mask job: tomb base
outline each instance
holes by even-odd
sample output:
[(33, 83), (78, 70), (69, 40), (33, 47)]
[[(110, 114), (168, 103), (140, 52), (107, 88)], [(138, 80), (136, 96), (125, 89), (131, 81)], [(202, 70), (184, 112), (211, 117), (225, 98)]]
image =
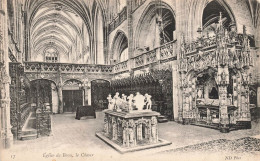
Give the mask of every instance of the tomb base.
[(121, 112), (109, 110), (105, 110), (104, 126), (104, 130), (101, 132), (97, 132), (95, 135), (105, 142), (121, 153), (123, 153), (141, 150), (158, 147), (168, 145), (172, 143), (158, 138), (158, 123), (157, 118), (160, 114), (157, 112), (146, 110), (131, 112)]

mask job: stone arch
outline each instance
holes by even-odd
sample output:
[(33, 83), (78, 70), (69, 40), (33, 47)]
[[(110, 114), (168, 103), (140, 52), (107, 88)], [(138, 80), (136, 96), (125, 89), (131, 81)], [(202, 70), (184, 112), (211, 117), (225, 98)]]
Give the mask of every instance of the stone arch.
[[(53, 93), (54, 90), (57, 91), (57, 85), (55, 81), (48, 79), (35, 79), (30, 81), (31, 87), (31, 102), (34, 103), (38, 104), (38, 107), (40, 104), (44, 104), (49, 107), (52, 112)], [(57, 98), (56, 101), (57, 103)]]
[(82, 81), (76, 78), (68, 78), (64, 80), (62, 84), (62, 86), (66, 85), (67, 82), (72, 81), (79, 83), (82, 83)]
[[(234, 15), (233, 12), (229, 6), (225, 1), (226, 0), (203, 0), (199, 1), (191, 1), (189, 7), (190, 13), (189, 11), (188, 26), (188, 32), (187, 34), (190, 40), (188, 41), (192, 41), (198, 36), (199, 36), (197, 32), (198, 28), (203, 28), (203, 15), (206, 8), (207, 10), (207, 6), (213, 4), (213, 3), (217, 4), (218, 8), (217, 6), (216, 10), (220, 10), (225, 11), (225, 15), (227, 15), (231, 18), (230, 19), (231, 22), (236, 24), (236, 20)], [(219, 14), (215, 16), (215, 20), (217, 20), (219, 15)], [(210, 13), (210, 8), (209, 11)]]
[(126, 35), (122, 30), (118, 30), (114, 37), (111, 47), (111, 59), (116, 60), (118, 63), (120, 60), (120, 56), (124, 50), (128, 48), (128, 39)]
[[(55, 79), (47, 78), (30, 78), (29, 76), (29, 81), (31, 82), (39, 80), (45, 80), (49, 81), (53, 83), (57, 86), (58, 83), (57, 83)], [(27, 77), (28, 79), (28, 76)]]
[[(151, 37), (147, 37), (147, 35), (151, 35), (151, 33), (154, 33), (153, 28), (155, 28), (155, 24), (160, 18), (156, 17), (157, 15), (155, 14), (160, 13), (162, 14), (162, 28), (163, 28), (160, 32), (160, 34), (161, 40), (164, 39), (168, 41), (171, 41), (176, 38), (172, 37), (174, 36), (173, 31), (175, 31), (176, 27), (175, 13), (173, 9), (166, 3), (162, 2), (158, 3), (159, 2), (150, 2), (145, 9), (142, 14), (137, 24), (137, 26), (134, 34), (135, 38), (134, 43), (134, 49), (136, 52), (145, 50), (150, 50), (150, 48), (156, 47), (156, 45), (152, 45), (152, 42), (148, 43), (144, 43), (149, 39), (151, 39)], [(166, 43), (161, 41), (159, 43), (161, 44)]]
[(93, 79), (89, 81), (92, 82), (98, 80), (102, 80), (110, 83), (111, 81), (112, 80), (101, 78), (103, 79)]

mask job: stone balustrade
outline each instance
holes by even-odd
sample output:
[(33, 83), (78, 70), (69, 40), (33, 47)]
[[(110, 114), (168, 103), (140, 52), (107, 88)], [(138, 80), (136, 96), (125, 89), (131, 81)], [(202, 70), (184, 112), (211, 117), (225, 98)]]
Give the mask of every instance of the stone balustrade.
[(32, 72), (38, 72), (55, 73), (59, 71), (63, 73), (113, 73), (113, 66), (111, 65), (104, 65), (86, 64), (78, 64), (60, 63), (56, 63), (38, 62), (25, 62), (24, 64), (25, 68), (25, 72), (29, 73)]

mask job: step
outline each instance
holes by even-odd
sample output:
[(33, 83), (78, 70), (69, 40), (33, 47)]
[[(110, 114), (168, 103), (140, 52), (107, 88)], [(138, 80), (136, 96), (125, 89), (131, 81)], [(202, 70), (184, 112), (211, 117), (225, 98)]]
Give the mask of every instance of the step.
[(212, 125), (208, 125), (200, 123), (191, 123), (191, 125), (199, 126), (202, 127), (214, 129), (219, 130), (219, 127), (217, 126)]
[(168, 120), (166, 116), (160, 115), (158, 117), (158, 122), (161, 123), (168, 122)]
[(21, 140), (24, 140), (22, 141), (27, 140), (37, 139), (37, 134), (32, 134), (28, 135), (25, 135), (21, 136)]
[(26, 129), (22, 131), (22, 137), (24, 135), (37, 134), (37, 130), (35, 129)]
[(168, 119), (158, 119), (158, 122), (161, 123), (168, 122)]

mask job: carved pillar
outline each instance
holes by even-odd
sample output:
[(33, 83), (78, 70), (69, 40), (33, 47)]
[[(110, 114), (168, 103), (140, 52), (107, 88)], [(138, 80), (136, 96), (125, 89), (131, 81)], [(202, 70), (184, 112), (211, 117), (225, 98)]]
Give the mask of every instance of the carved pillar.
[(128, 132), (129, 142), (129, 146), (132, 147), (136, 145), (136, 138), (137, 140), (136, 135), (136, 129), (135, 131), (136, 127), (135, 123), (133, 119), (129, 119), (131, 120), (128, 120), (128, 126), (129, 124), (128, 128)]
[(115, 117), (112, 117), (112, 140), (117, 140), (118, 136), (118, 135), (117, 129), (118, 130), (117, 122)]
[(246, 124), (248, 124), (248, 128), (251, 128), (251, 122), (250, 122), (251, 120), (249, 104), (250, 104), (249, 101), (249, 78), (247, 74), (249, 72), (246, 70), (244, 74), (243, 72), (243, 81), (241, 85), (241, 116), (240, 121), (244, 121), (249, 123)]
[(190, 103), (190, 90), (187, 80), (184, 80), (183, 90), (182, 95), (183, 97), (182, 102), (183, 106), (182, 108), (183, 112), (182, 116), (183, 124), (189, 124), (189, 119)]
[(220, 85), (219, 88), (219, 94), (220, 108), (219, 112), (220, 118), (220, 131), (223, 132), (229, 132), (229, 127), (228, 112), (226, 103), (227, 99), (227, 86), (224, 85)]
[(211, 109), (207, 108), (207, 124), (210, 124), (211, 122), (210, 110)]
[(104, 121), (104, 131), (105, 135), (107, 135), (108, 137), (109, 133), (109, 127), (108, 123), (109, 125), (108, 120), (108, 116), (109, 115), (105, 114)]
[(219, 109), (220, 127), (220, 131), (225, 133), (228, 132), (229, 132), (229, 120), (228, 116), (227, 99), (227, 87), (229, 83), (229, 74), (228, 67), (226, 66), (222, 67), (220, 66), (218, 67), (217, 82), (219, 90)]
[(151, 135), (151, 120), (148, 120), (147, 125), (146, 129), (147, 127), (147, 137), (150, 143), (152, 142)]
[(152, 118), (151, 116), (151, 137), (152, 143), (157, 143), (158, 141), (158, 129), (157, 118), (153, 116)]
[(178, 111), (178, 121), (181, 123), (183, 123), (183, 112), (185, 100), (184, 93), (185, 95), (185, 88), (186, 90), (184, 82), (185, 80), (185, 75), (184, 73), (180, 73), (180, 80), (179, 80), (181, 87), (180, 85), (179, 95), (178, 99), (179, 97), (179, 103), (178, 108), (179, 106)]
[(0, 149), (3, 148), (10, 148), (13, 142), (13, 136), (11, 132), (10, 115), (10, 92), (9, 94), (10, 86), (10, 78), (8, 74), (9, 69), (8, 60), (8, 36), (7, 15), (7, 2), (6, 0), (2, 0), (2, 1), (0, 5), (0, 80), (0, 129), (0, 138), (1, 142)]

